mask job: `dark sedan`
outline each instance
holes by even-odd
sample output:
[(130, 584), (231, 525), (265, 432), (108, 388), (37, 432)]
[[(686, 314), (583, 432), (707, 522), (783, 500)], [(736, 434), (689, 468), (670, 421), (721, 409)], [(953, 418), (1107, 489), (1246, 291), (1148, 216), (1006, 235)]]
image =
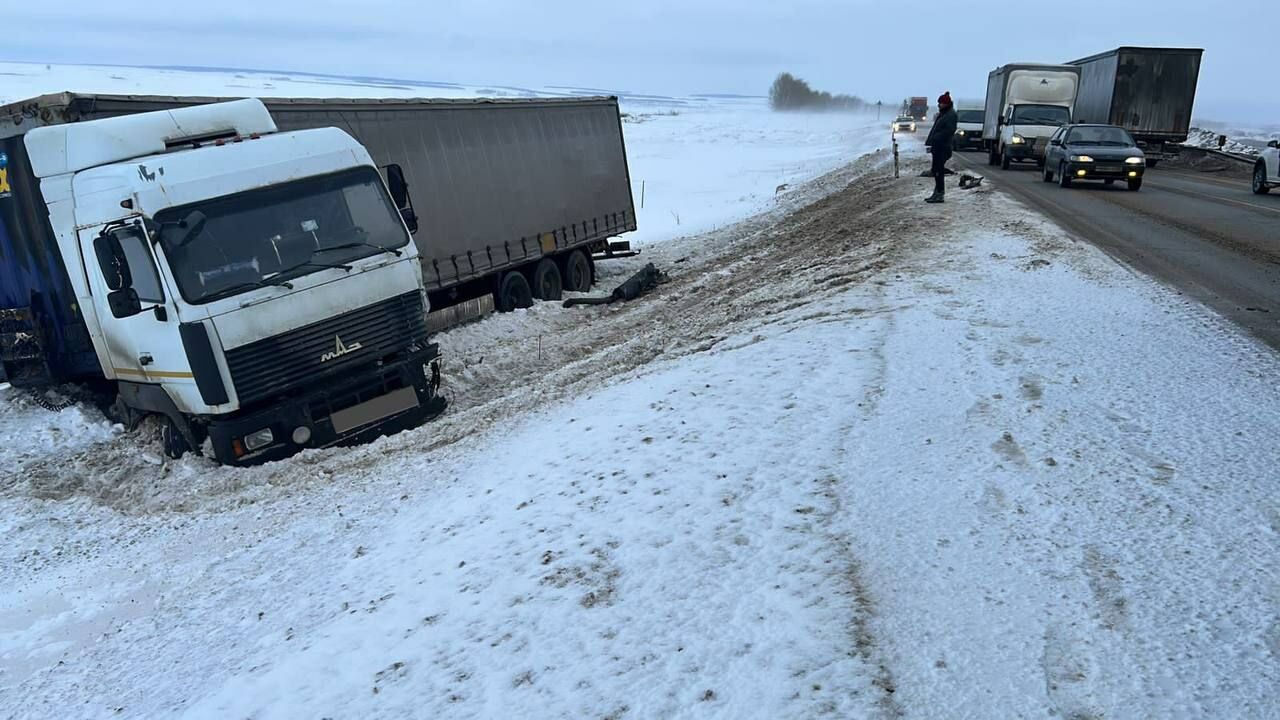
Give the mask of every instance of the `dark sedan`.
[(1044, 182), (1052, 182), (1056, 178), (1061, 187), (1070, 187), (1075, 180), (1101, 180), (1109, 185), (1118, 180), (1124, 180), (1130, 190), (1136, 191), (1141, 188), (1145, 166), (1145, 156), (1127, 131), (1119, 126), (1093, 124), (1064, 125), (1051, 136), (1047, 148), (1043, 176)]

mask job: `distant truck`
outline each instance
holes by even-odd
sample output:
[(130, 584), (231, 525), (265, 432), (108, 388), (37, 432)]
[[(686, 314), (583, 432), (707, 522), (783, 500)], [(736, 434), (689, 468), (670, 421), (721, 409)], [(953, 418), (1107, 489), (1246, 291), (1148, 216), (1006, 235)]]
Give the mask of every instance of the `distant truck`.
[(1021, 63), (1000, 66), (989, 73), (982, 134), (983, 143), (989, 154), (989, 164), (1008, 169), (1011, 163), (1029, 161), (1043, 165), (1048, 138), (1060, 127), (1073, 121), (1073, 113), (1080, 82), (1080, 68), (1073, 65), (1055, 65)]
[(1068, 63), (1081, 68), (1080, 89), (1074, 118), (1076, 122), (1118, 125), (1127, 129), (1143, 150), (1149, 167), (1153, 167), (1162, 159), (1173, 157), (1178, 153), (1179, 146), (1188, 136), (1203, 50), (1187, 48), (1121, 47)]
[(928, 98), (923, 96), (910, 97), (908, 110), (908, 114), (918, 121), (927, 119), (930, 107)]

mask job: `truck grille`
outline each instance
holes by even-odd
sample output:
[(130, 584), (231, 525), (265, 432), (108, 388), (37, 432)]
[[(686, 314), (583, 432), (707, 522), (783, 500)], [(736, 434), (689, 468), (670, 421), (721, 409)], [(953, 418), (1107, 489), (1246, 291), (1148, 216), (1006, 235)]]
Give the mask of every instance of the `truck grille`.
[(242, 406), (289, 390), (361, 364), (382, 358), (426, 337), (426, 323), (420, 293), (412, 292), (227, 351), (226, 357), (234, 388)]

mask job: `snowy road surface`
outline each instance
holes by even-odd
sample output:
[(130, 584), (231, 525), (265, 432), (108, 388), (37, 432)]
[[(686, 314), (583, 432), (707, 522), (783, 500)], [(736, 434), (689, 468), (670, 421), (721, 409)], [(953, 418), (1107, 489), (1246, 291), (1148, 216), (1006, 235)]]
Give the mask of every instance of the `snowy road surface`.
[(643, 257), (671, 270), (672, 281), (638, 303), (581, 310), (546, 305), (442, 334), (456, 396), (451, 413), (426, 427), (353, 450), (322, 451), (243, 472), (192, 459), (162, 464), (154, 446), (138, 449), (85, 408), (50, 414), (13, 391), (0, 398), (0, 716), (256, 718), (482, 717), (1251, 718), (1280, 716), (1280, 511), (1276, 356), (1203, 308), (1124, 268), (987, 187), (923, 207), (926, 179), (890, 179), (879, 151), (791, 192), (763, 215), (709, 234), (657, 243)]

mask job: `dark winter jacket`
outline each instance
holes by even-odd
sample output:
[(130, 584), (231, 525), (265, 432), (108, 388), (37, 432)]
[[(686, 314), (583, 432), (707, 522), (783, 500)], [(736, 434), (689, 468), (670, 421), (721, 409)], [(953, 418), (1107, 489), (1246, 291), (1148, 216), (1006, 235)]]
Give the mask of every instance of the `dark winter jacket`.
[(952, 150), (954, 135), (957, 129), (958, 116), (953, 107), (949, 107), (946, 111), (939, 114), (926, 140), (926, 146), (931, 147), (931, 151), (934, 156), (948, 158), (952, 155)]

